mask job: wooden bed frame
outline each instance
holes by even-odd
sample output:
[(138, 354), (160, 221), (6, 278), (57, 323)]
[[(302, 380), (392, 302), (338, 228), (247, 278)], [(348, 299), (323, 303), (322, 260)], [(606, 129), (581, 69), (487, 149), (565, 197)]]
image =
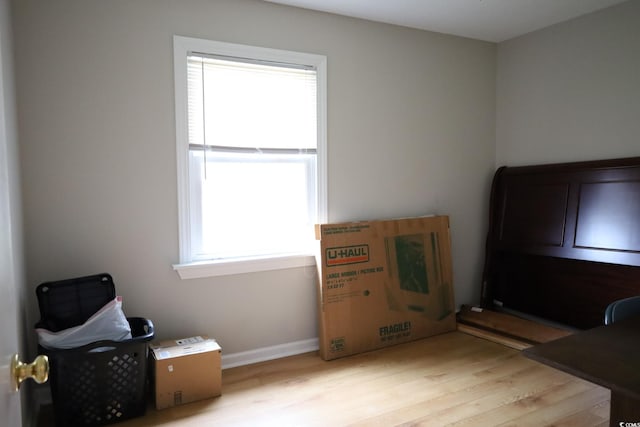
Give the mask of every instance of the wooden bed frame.
[(602, 324), (606, 306), (614, 300), (640, 294), (640, 157), (622, 159), (517, 167), (501, 167), (496, 172), (491, 190), (490, 217), (483, 276), (481, 306), (487, 309), (509, 311), (579, 329), (591, 328)]

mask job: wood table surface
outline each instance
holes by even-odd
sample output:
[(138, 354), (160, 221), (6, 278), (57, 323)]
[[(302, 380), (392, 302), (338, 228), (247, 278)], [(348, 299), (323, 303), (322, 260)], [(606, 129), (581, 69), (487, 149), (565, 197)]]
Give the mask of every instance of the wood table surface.
[(524, 356), (604, 387), (611, 389), (611, 416), (610, 425), (617, 425), (621, 422), (626, 423), (640, 423), (640, 316), (618, 321), (611, 325), (597, 327), (523, 350)]

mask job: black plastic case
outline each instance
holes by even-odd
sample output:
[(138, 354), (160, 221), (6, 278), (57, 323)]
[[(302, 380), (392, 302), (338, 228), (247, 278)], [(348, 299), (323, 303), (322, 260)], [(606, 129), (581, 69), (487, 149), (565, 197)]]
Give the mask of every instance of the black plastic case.
[(46, 282), (39, 285), (36, 290), (41, 320), (35, 325), (54, 332), (82, 324), (101, 308), (116, 297), (115, 286), (111, 275), (103, 273), (94, 275), (53, 282)]

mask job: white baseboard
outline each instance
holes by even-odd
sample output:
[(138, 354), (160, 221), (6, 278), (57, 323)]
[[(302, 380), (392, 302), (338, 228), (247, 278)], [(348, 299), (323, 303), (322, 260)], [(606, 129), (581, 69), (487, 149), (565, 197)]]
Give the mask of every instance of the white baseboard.
[(315, 351), (319, 350), (319, 338), (304, 340), (278, 345), (260, 348), (248, 351), (222, 355), (222, 369), (226, 369), (261, 362), (294, 355)]

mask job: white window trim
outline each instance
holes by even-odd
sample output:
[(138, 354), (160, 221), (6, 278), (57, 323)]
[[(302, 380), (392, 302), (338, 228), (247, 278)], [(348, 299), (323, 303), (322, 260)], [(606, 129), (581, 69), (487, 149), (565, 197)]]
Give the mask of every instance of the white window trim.
[(299, 255), (288, 255), (268, 257), (241, 259), (229, 261), (207, 261), (173, 265), (173, 267), (178, 273), (181, 279), (191, 279), (216, 276), (231, 275), (284, 269), (302, 267), (310, 267), (316, 265), (315, 256), (301, 254)]
[(291, 63), (299, 63), (316, 66), (317, 74), (317, 101), (318, 105), (317, 120), (318, 125), (317, 158), (317, 171), (318, 223), (327, 223), (327, 61), (327, 56), (207, 40), (178, 36), (174, 36), (174, 68), (175, 92), (177, 177), (178, 181), (178, 221), (180, 262), (172, 265), (182, 279), (188, 279), (310, 266), (315, 264), (314, 254), (297, 254), (281, 256), (246, 258), (235, 260), (190, 262), (191, 257), (190, 226), (189, 220), (188, 133), (187, 100), (187, 71), (186, 60), (189, 52), (215, 53), (220, 55), (263, 59), (276, 62)]

